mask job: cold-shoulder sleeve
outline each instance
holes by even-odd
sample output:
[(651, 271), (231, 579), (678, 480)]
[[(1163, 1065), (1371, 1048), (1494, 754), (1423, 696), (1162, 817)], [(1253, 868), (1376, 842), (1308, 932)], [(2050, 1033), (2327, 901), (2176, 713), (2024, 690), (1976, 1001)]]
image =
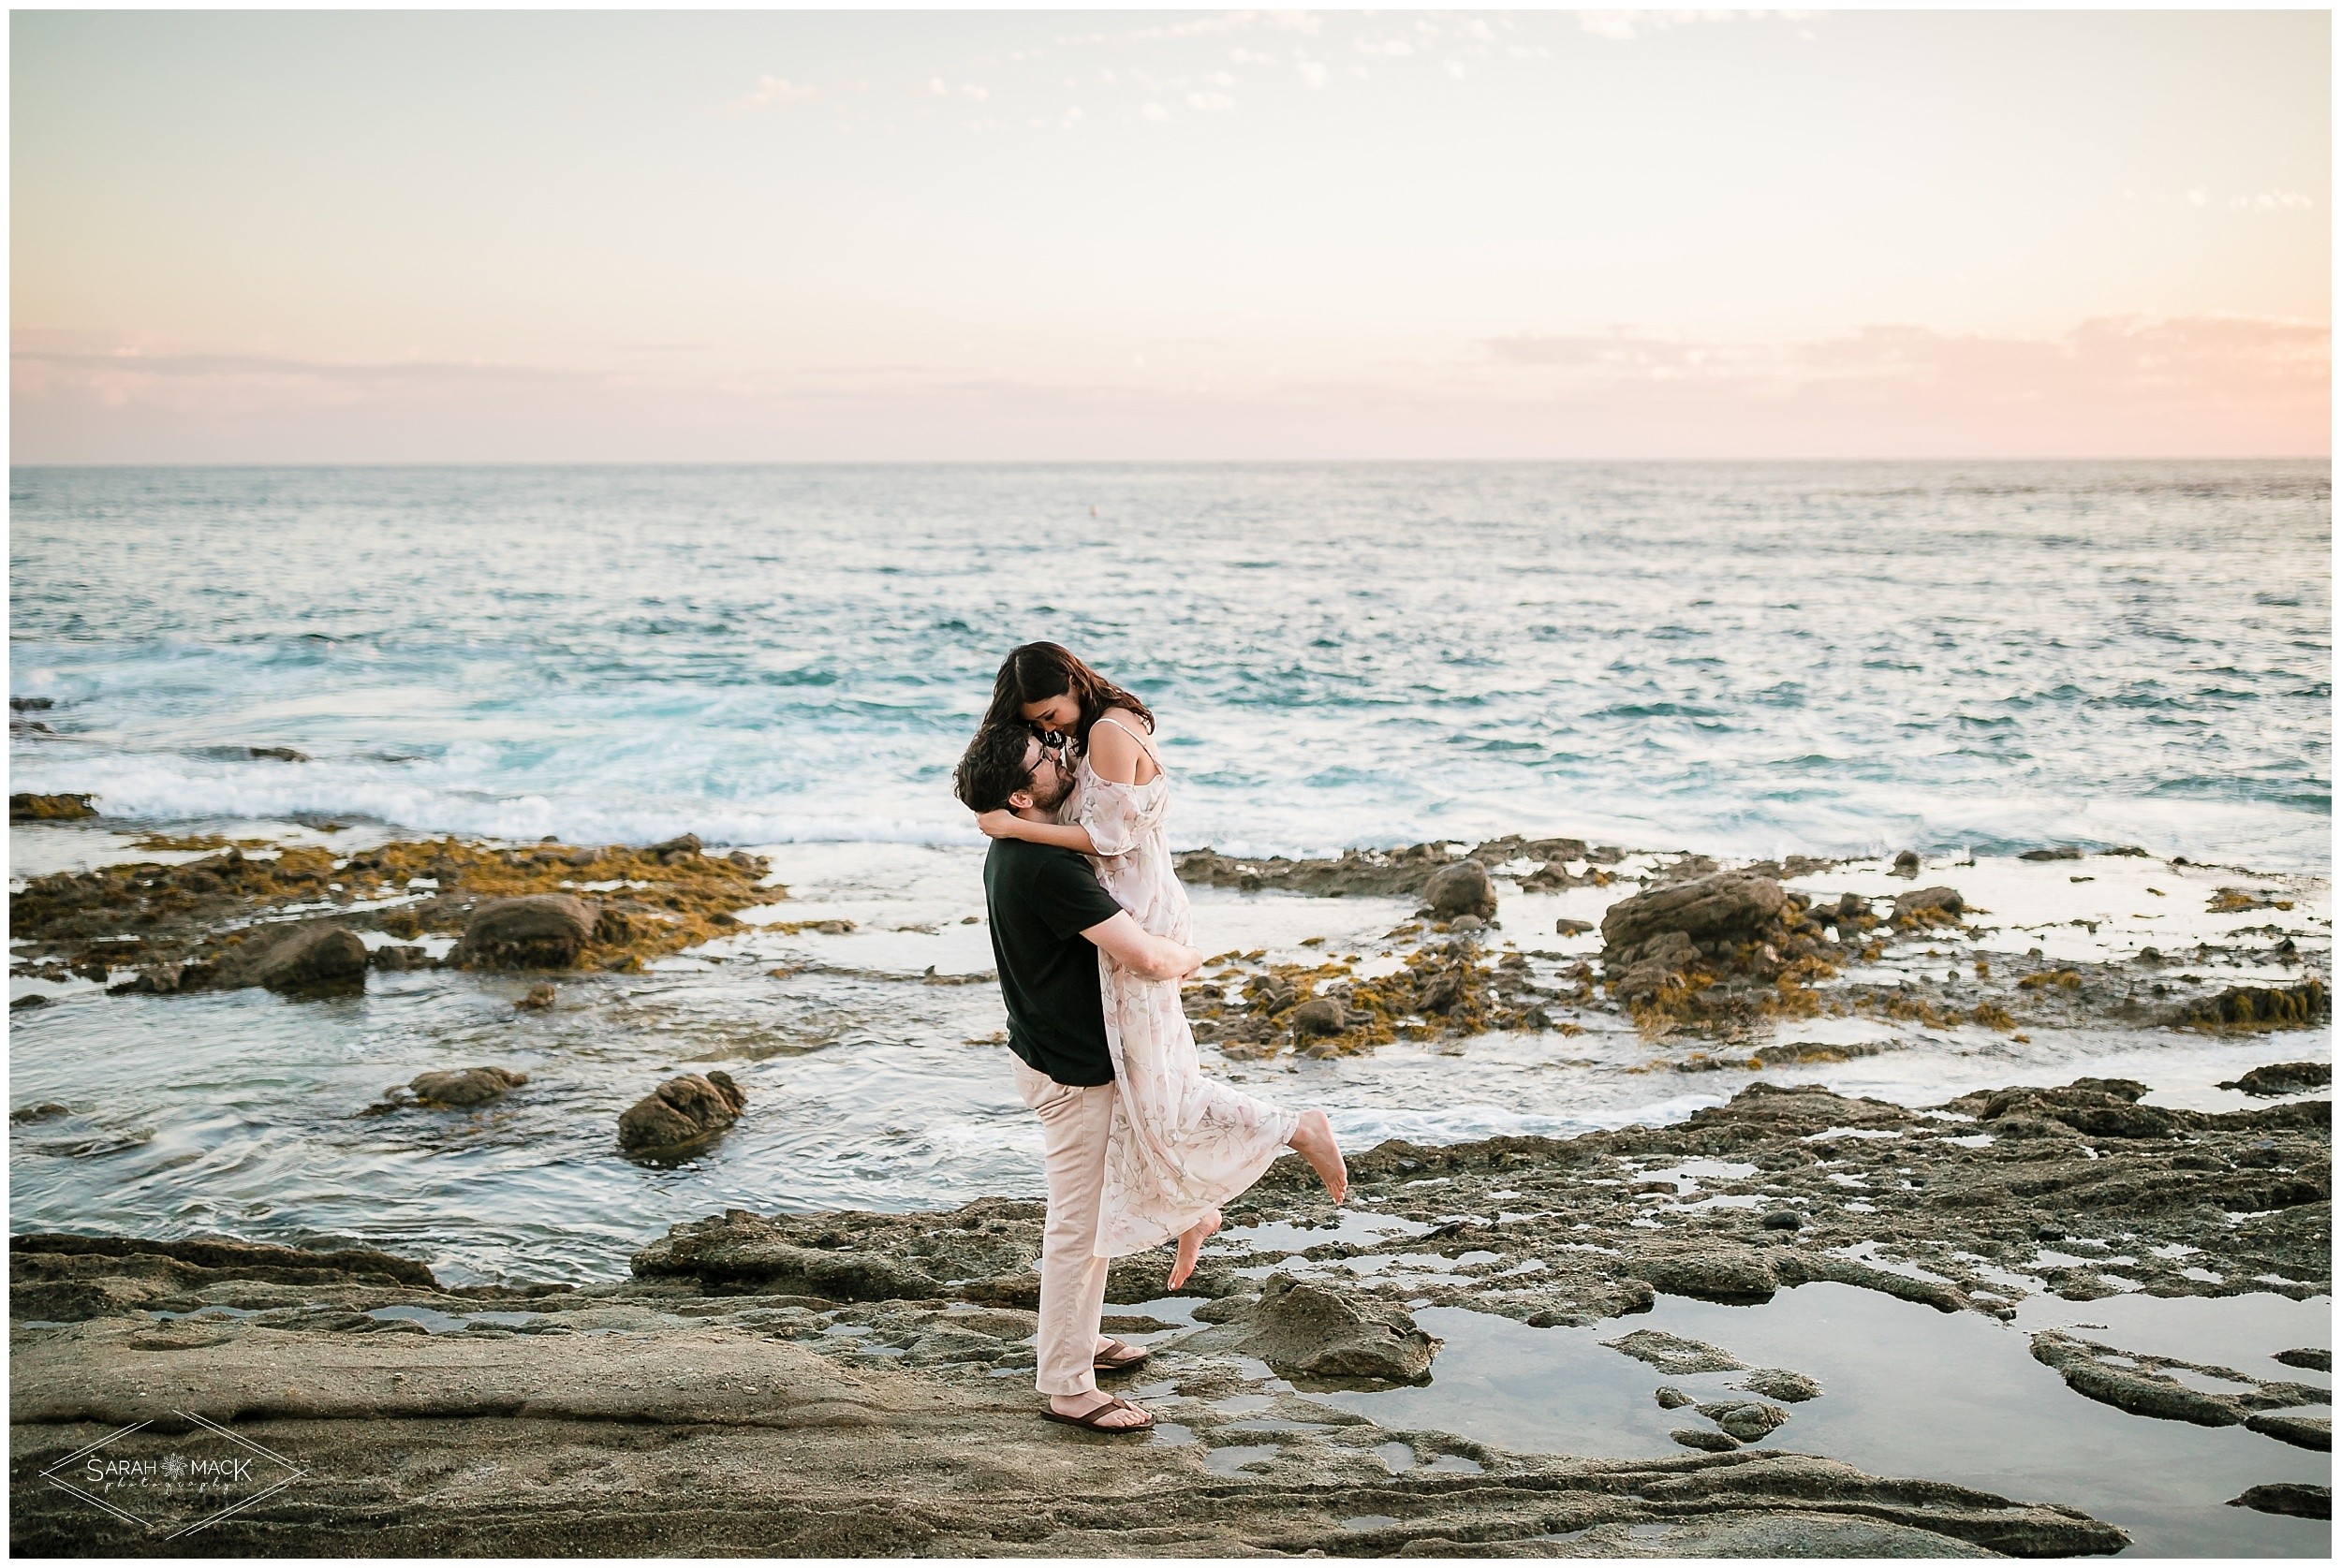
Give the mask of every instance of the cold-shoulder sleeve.
[(1105, 857), (1127, 854), (1137, 846), (1153, 824), (1143, 791), (1099, 781), (1081, 790), (1080, 825), (1088, 830), (1096, 854)]

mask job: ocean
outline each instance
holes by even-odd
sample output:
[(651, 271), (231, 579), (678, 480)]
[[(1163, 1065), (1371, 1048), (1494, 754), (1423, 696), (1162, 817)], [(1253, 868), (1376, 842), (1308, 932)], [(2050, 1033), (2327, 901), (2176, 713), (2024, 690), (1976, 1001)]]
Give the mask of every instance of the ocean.
[[(2305, 871), (2328, 858), (2331, 802), (2330, 476), (2323, 462), (2174, 463), (17, 469), (11, 476), (11, 693), (56, 699), (52, 735), (14, 740), (15, 789), (95, 791), (108, 813), (152, 819), (358, 815), (420, 830), (595, 841), (974, 843), (947, 780), (1008, 647), (1040, 637), (1065, 642), (1154, 706), (1179, 785), (1175, 842), (1253, 855), (1528, 832), (1734, 855), (2009, 851), (2060, 841)], [(252, 747), (293, 747), (307, 763), (249, 758)]]

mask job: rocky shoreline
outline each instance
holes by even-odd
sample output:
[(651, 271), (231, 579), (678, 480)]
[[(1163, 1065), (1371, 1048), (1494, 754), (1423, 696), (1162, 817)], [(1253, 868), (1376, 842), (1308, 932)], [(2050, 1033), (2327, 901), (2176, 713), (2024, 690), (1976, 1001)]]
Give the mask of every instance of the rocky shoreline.
[[(2123, 1531), (2050, 1499), (2016, 1500), (1795, 1453), (1799, 1411), (1827, 1392), (1800, 1369), (1751, 1367), (1724, 1346), (1631, 1328), (1659, 1293), (1745, 1304), (1818, 1280), (2004, 1319), (2027, 1296), (2330, 1294), (2330, 1111), (2320, 1099), (2223, 1115), (2158, 1110), (2122, 1082), (1978, 1094), (1925, 1110), (1760, 1084), (1673, 1127), (1425, 1148), (1393, 1142), (1356, 1154), (1348, 1220), (1287, 1161), (1238, 1205), (1186, 1290), (1166, 1297), (1156, 1254), (1116, 1264), (1107, 1327), (1154, 1347), (1132, 1385), (1169, 1425), (1152, 1440), (1107, 1442), (1040, 1423), (1029, 1381), (1040, 1205), (995, 1198), (936, 1213), (710, 1216), (641, 1249), (626, 1282), (590, 1286), (444, 1286), (416, 1262), (368, 1250), (308, 1251), (248, 1243), (20, 1236), (11, 1240), (12, 1546), (22, 1553), (84, 1555), (181, 1550), (40, 1479), (59, 1460), (137, 1421), (152, 1444), (212, 1421), (301, 1465), (301, 1480), (206, 1529), (199, 1550), (258, 1554), (754, 1551), (788, 1555), (2079, 1555), (2119, 1550)], [(1553, 1326), (1618, 1323), (1602, 1341), (1648, 1368), (1649, 1398), (1682, 1418), (1676, 1458), (1629, 1458), (1514, 1454), (1446, 1432), (1391, 1429), (1326, 1401), (1327, 1393), (1436, 1378), (1439, 1344), (1412, 1316), (1434, 1303)], [(2299, 1447), (2329, 1448), (2328, 1393), (2289, 1368), (2330, 1374), (2328, 1347), (2304, 1345), (2264, 1370), (2123, 1356), (2073, 1334), (2035, 1334), (2032, 1352), (2080, 1397), (2145, 1418), (2244, 1426)], [(2274, 1481), (2239, 1507), (2329, 1511), (2322, 1488)], [(1686, 1375), (1739, 1370), (1730, 1392), (1697, 1399), (1675, 1386)], [(1305, 1232), (1364, 1222), (1375, 1234), (1309, 1245)], [(1269, 1456), (1230, 1469), (1220, 1451)]]
[[(188, 1538), (218, 1553), (755, 1552), (831, 1555), (2074, 1555), (2119, 1550), (2124, 1531), (2054, 1496), (2018, 1498), (1796, 1452), (1826, 1380), (1716, 1342), (1633, 1326), (1669, 1298), (1753, 1307), (1816, 1285), (2015, 1324), (2030, 1301), (2330, 1295), (2330, 1117), (2328, 1064), (2258, 1053), (2227, 1089), (2275, 1103), (2216, 1113), (2152, 1104), (2144, 1084), (2113, 1077), (1968, 1092), (1922, 1108), (1761, 1079), (1671, 1125), (1353, 1150), (1354, 1201), (1337, 1214), (1292, 1161), (1239, 1202), (1185, 1292), (1164, 1295), (1162, 1255), (1116, 1264), (1108, 1329), (1154, 1349), (1131, 1386), (1166, 1423), (1154, 1439), (1109, 1443), (1038, 1422), (1029, 1380), (1040, 1204), (999, 1196), (930, 1212), (711, 1213), (638, 1250), (622, 1282), (451, 1285), (415, 1260), (362, 1247), (51, 1235), (11, 1238), (13, 1546), (30, 1554), (182, 1550), (43, 1474), (96, 1443), (137, 1459), (219, 1430), (299, 1461), (300, 1479)], [(2214, 935), (2083, 957), (2049, 927), (1977, 908), (1988, 864), (1792, 860), (1747, 865), (1510, 837), (1290, 862), (1183, 856), (1192, 886), (1318, 899), (1405, 901), (1386, 933), (1218, 954), (1186, 990), (1188, 1015), (1229, 1062), (1359, 1056), (1405, 1041), (1450, 1053), (1479, 1033), (1599, 1035), (1647, 1055), (1625, 1072), (1761, 1072), (1879, 1051), (1881, 1028), (2024, 1042), (2027, 1031), (2112, 1029), (2260, 1036), (2329, 1018), (2329, 942), (2281, 881), (2118, 852), (2039, 851), (2016, 870), (2045, 887), (2123, 880)], [(258, 985), (298, 1009), (434, 968), (480, 974), (479, 1004), (514, 1029), (687, 951), (769, 965), (724, 940), (750, 931), (858, 941), (826, 905), (793, 922), (767, 861), (682, 839), (647, 849), (351, 837), (340, 844), (147, 837), (125, 862), (29, 879), (11, 903), (22, 1006), (69, 985), (77, 1006), (178, 1009), (176, 998)], [(1341, 1397), (1438, 1385), (1442, 1310), (1528, 1330), (1597, 1334), (1678, 1453), (1560, 1457), (1361, 1416)], [(2316, 1451), (2329, 1448), (2329, 1347), (2302, 1343), (2264, 1365), (2127, 1353), (2091, 1331), (2017, 1329), (2075, 1403)], [(617, 1103), (609, 1155), (663, 1164), (704, 1152), (757, 1109), (728, 1070), (648, 1074)], [(501, 1112), (559, 1091), (570, 1061), (550, 1052), (515, 1068), (446, 1061), (346, 1117)], [(2327, 1516), (2326, 1488), (2272, 1473), (2233, 1499), (2253, 1515)], [(854, 980), (980, 984), (915, 962)], [(85, 1106), (19, 1105), (11, 1121), (61, 1124)], [(45, 798), (22, 813), (44, 823), (74, 815)]]

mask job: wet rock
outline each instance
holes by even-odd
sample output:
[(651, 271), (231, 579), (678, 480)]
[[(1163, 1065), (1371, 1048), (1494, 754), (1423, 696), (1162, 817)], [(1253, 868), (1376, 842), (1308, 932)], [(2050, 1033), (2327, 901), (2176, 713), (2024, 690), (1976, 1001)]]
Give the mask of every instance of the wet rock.
[(1563, 936), (1573, 936), (1587, 933), (1596, 929), (1592, 922), (1563, 916), (1555, 919), (1554, 933)]
[(10, 1112), (9, 1120), (12, 1124), (22, 1124), (40, 1121), (69, 1114), (69, 1108), (64, 1105), (52, 1102), (45, 1102), (16, 1108)]
[(2331, 1016), (2331, 994), (2323, 981), (2312, 978), (2289, 988), (2241, 986), (2228, 988), (2215, 997), (2184, 1004), (2174, 1011), (2168, 1021), (2179, 1026), (2216, 1030), (2268, 1030), (2307, 1027)]
[(1921, 858), (1915, 851), (1907, 850), (1897, 854), (1894, 858), (1891, 874), (1905, 877), (1915, 877), (1921, 868)]
[(1449, 924), (1450, 933), (1456, 937), (1476, 937), (1486, 929), (1486, 922), (1477, 915), (1464, 914), (1453, 917)]
[(145, 966), (131, 981), (109, 987), (108, 995), (140, 994), (169, 995), (176, 993), (184, 988), (188, 965), (172, 961)]
[(1804, 1402), (1820, 1397), (1823, 1387), (1813, 1378), (1795, 1371), (1778, 1369), (1759, 1369), (1738, 1380), (1738, 1386), (1747, 1391), (1787, 1403)]
[(2278, 1411), (2255, 1414), (2244, 1422), (2248, 1429), (2303, 1448), (2330, 1452), (2330, 1418), (2304, 1416)]
[(1894, 916), (1897, 923), (1904, 925), (1954, 921), (1963, 914), (1965, 906), (1962, 896), (1956, 889), (1937, 885), (1897, 895), (1894, 899)]
[(2246, 1072), (2235, 1080), (2220, 1083), (2217, 1087), (2260, 1097), (2285, 1096), (2328, 1087), (2333, 1079), (2331, 1064), (2315, 1062), (2287, 1062), (2262, 1065)]
[(9, 1241), (10, 1282), (121, 1278), (161, 1282), (161, 1292), (174, 1295), (208, 1281), (231, 1278), (307, 1285), (330, 1282), (372, 1282), (437, 1288), (435, 1278), (425, 1265), (367, 1247), (309, 1250), (214, 1236), (175, 1240), (42, 1233), (12, 1237)]
[(307, 755), (289, 747), (245, 747), (246, 755), (253, 759), (277, 760), (293, 763), (301, 763), (312, 760)]
[(1989, 1122), (2032, 1119), (2057, 1122), (2087, 1136), (2137, 1138), (2171, 1136), (2177, 1122), (2171, 1111), (2134, 1103), (2144, 1092), (2144, 1086), (2130, 1080), (2082, 1079), (2063, 1088), (2002, 1090), (1987, 1097), (1979, 1114), (1979, 1121)]
[(697, 835), (686, 833), (676, 838), (648, 846), (640, 853), (663, 865), (671, 865), (687, 857), (697, 857), (702, 853), (703, 844)]
[(408, 1087), (417, 1099), (428, 1105), (450, 1107), (464, 1107), (491, 1102), (529, 1081), (524, 1074), (495, 1066), (479, 1066), (467, 1069), (426, 1072), (410, 1080)]
[[(292, 996), (317, 996), (350, 994), (363, 990), (368, 957), (364, 943), (353, 932), (337, 924), (321, 921), (293, 926), (274, 937), (257, 931), (240, 952), (221, 965), (212, 983), (225, 989), (254, 985)], [(183, 973), (181, 989), (190, 989)]]
[[(2262, 1382), (2236, 1370), (2121, 1350), (2056, 1331), (2035, 1333), (2031, 1349), (2034, 1358), (2056, 1370), (2076, 1393), (2135, 1414), (2215, 1427), (2239, 1425), (2305, 1447), (2329, 1448), (2329, 1422), (2292, 1414), (2291, 1407), (2320, 1404), (2329, 1399), (2329, 1391), (2297, 1384)], [(2232, 1385), (2233, 1392), (2210, 1393), (2186, 1385), (2169, 1374), (2174, 1370), (2189, 1371)]]
[(619, 1146), (632, 1157), (646, 1159), (671, 1157), (697, 1151), (737, 1121), (746, 1097), (729, 1074), (719, 1070), (702, 1076), (689, 1073), (673, 1077), (621, 1115), (618, 1125)]
[(1424, 886), (1423, 899), (1436, 916), (1450, 920), (1459, 916), (1474, 916), (1483, 920), (1494, 917), (1498, 904), (1485, 867), (1477, 860), (1465, 858), (1441, 868), (1431, 875)]
[(1670, 1385), (1662, 1385), (1655, 1391), (1655, 1399), (1662, 1409), (1671, 1410), (1695, 1405), (1697, 1401), (1694, 1397), (1676, 1387)]
[(1422, 1331), (1403, 1308), (1279, 1274), (1263, 1282), (1258, 1298), (1229, 1320), (1189, 1341), (1199, 1348), (1233, 1350), (1259, 1357), (1282, 1375), (1326, 1383), (1424, 1383), (1442, 1341)]
[(1445, 1014), (1452, 1011), (1466, 994), (1468, 983), (1465, 975), (1457, 971), (1450, 970), (1428, 977), (1419, 991), (1420, 1004), (1423, 1011), (1436, 1014)]
[(1726, 872), (1630, 896), (1611, 907), (1601, 920), (1605, 965), (1638, 950), (1661, 934), (1679, 934), (1687, 939), (1750, 938), (1781, 911), (1788, 900), (1778, 882), (1767, 877)]
[(8, 700), (11, 712), (35, 711), (47, 711), (53, 708), (53, 699), (47, 697), (24, 696), (13, 696)]
[(2332, 1356), (2330, 1349), (2317, 1348), (2298, 1348), (2278, 1353), (2273, 1358), (2282, 1364), (2301, 1369), (2330, 1372), (2332, 1369)]
[(595, 935), (598, 913), (585, 901), (565, 894), (538, 894), (488, 902), (472, 915), (449, 960), (452, 967), (495, 970), (569, 969)]
[(1759, 1441), (1789, 1420), (1789, 1413), (1774, 1405), (1757, 1399), (1728, 1399), (1702, 1403), (1697, 1407), (1699, 1412), (1743, 1443)]
[(12, 1012), (40, 1008), (52, 1004), (52, 999), (45, 994), (37, 993), (28, 993), (12, 999), (9, 1005)]
[(1624, 1271), (1663, 1293), (1733, 1304), (1750, 1304), (1770, 1299), (1781, 1282), (1767, 1254), (1755, 1249), (1729, 1242), (1714, 1241), (1677, 1251), (1645, 1252), (1625, 1263)]
[(1727, 1452), (1738, 1449), (1741, 1445), (1738, 1440), (1719, 1430), (1701, 1428), (1685, 1428), (1671, 1430), (1669, 1435), (1673, 1442), (1686, 1447), (1711, 1452)]
[(1271, 888), (1324, 896), (1410, 897), (1422, 894), (1432, 875), (1451, 861), (1448, 849), (1443, 844), (1420, 844), (1393, 850), (1349, 850), (1336, 859), (1239, 858), (1222, 856), (1208, 847), (1174, 856), (1177, 874), (1185, 881), (1249, 891)]
[(1332, 998), (1315, 998), (1293, 1008), (1287, 1019), (1295, 1035), (1306, 1038), (1339, 1034), (1347, 1025), (1346, 1011), (1338, 1001)]
[(2047, 862), (2062, 860), (2077, 860), (2083, 857), (2083, 853), (2080, 848), (2071, 846), (2056, 846), (2032, 849), (2022, 853), (2019, 858), (2033, 862)]
[(374, 948), (368, 956), (372, 967), (384, 972), (394, 973), (427, 970), (437, 966), (425, 946), (406, 945), (387, 945)]
[(1642, 1361), (1671, 1376), (1703, 1372), (1746, 1370), (1746, 1364), (1717, 1347), (1655, 1330), (1636, 1330), (1617, 1340), (1600, 1341), (1606, 1346)]
[(552, 982), (538, 982), (531, 987), (524, 996), (514, 1003), (515, 1008), (524, 1010), (542, 1010), (552, 1008), (557, 1001), (557, 989)]
[(927, 1271), (880, 1252), (852, 1247), (826, 1248), (802, 1244), (806, 1238), (787, 1224), (736, 1209), (722, 1216), (671, 1227), (668, 1235), (632, 1256), (632, 1274), (642, 1279), (692, 1278), (714, 1289), (750, 1287), (846, 1301), (927, 1300), (954, 1295)]
[(1796, 1232), (1804, 1224), (1802, 1216), (1793, 1209), (1781, 1209), (1766, 1213), (1760, 1223), (1763, 1229)]
[(2265, 1513), (2316, 1519), (2331, 1519), (2331, 1494), (2328, 1487), (2304, 1483), (2282, 1482), (2253, 1486), (2228, 1502), (2228, 1506), (2241, 1507)]
[(93, 796), (86, 794), (44, 795), (18, 792), (10, 796), (10, 822), (68, 820), (92, 817), (97, 814), (92, 803)]

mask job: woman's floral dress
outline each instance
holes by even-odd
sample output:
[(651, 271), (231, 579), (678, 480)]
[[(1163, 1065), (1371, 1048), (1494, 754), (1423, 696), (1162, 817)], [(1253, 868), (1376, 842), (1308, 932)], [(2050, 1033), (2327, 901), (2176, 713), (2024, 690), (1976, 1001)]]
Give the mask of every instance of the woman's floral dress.
[[(1147, 980), (1123, 968), (1099, 952), (1105, 1030), (1115, 1070), (1116, 1104), (1109, 1142), (1097, 1255), (1118, 1256), (1144, 1250), (1177, 1235), (1253, 1184), (1286, 1147), (1297, 1125), (1298, 1114), (1205, 1077), (1176, 981)], [(1174, 870), (1164, 829), (1170, 785), (1156, 755), (1156, 777), (1142, 785), (1100, 780), (1084, 755), (1076, 766), (1076, 789), (1061, 814), (1086, 828), (1097, 851), (1091, 858), (1102, 885), (1145, 931), (1185, 944), (1191, 935), (1190, 903)], [(1154, 757), (1149, 739), (1110, 718), (1099, 719), (1129, 733)]]

